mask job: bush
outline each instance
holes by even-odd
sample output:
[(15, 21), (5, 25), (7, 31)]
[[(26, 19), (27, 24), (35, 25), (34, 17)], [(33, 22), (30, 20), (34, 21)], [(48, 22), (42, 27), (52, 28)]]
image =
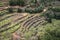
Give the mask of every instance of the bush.
[(56, 19), (60, 19), (60, 12), (54, 12), (56, 13), (52, 12), (54, 13), (45, 13), (45, 17), (46, 15), (47, 19), (50, 18), (52, 19), (52, 18)]
[(10, 0), (9, 3), (9, 5), (14, 6), (19, 5), (20, 6), (24, 6), (25, 4), (24, 0)]
[(60, 19), (60, 8), (56, 7), (52, 8), (51, 8), (54, 14), (54, 18), (59, 19)]
[(17, 5), (22, 6), (26, 5), (25, 4), (24, 0), (17, 0)]
[(22, 12), (22, 8), (21, 10), (19, 7), (17, 12), (20, 13)]
[(39, 13), (43, 11), (44, 7), (45, 6), (41, 5), (40, 6), (33, 9), (31, 8), (27, 8), (26, 7), (25, 12), (34, 13)]
[(32, 12), (31, 8), (27, 8), (26, 7), (25, 12), (32, 13)]
[(51, 9), (55, 12), (60, 12), (60, 8), (56, 7), (55, 7)]
[(44, 7), (40, 5), (40, 6), (34, 9), (34, 13), (39, 13), (43, 11)]
[(51, 24), (49, 23), (42, 27), (40, 27), (40, 33), (39, 31), (40, 39), (41, 40), (60, 40), (60, 20), (57, 20), (53, 19), (53, 23)]
[(9, 3), (10, 6), (14, 6), (17, 5), (17, 1), (15, 0), (10, 0)]
[(13, 13), (13, 8), (8, 8), (8, 12), (10, 13)]
[(46, 17), (46, 21), (49, 21), (47, 22), (52, 23), (52, 18), (49, 12), (48, 14), (47, 12)]
[(57, 13), (54, 13), (56, 19), (60, 19), (60, 12), (55, 12)]
[[(44, 34), (41, 40), (60, 40), (60, 27), (57, 26), (56, 25), (54, 26), (52, 25), (52, 26), (47, 26), (47, 27), (45, 27), (45, 31)], [(55, 27), (56, 26), (56, 27)]]

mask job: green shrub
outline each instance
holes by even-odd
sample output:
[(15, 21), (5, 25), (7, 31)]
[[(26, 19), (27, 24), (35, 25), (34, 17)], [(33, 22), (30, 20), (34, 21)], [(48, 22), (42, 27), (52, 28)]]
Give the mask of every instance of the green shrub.
[(29, 2), (33, 3), (37, 3), (37, 0), (32, 0)]
[(8, 8), (8, 12), (10, 13), (13, 13), (13, 8)]
[(34, 13), (39, 13), (43, 11), (44, 7), (45, 6), (41, 5), (40, 6), (33, 9), (31, 8), (27, 8), (26, 7), (25, 12)]
[(26, 7), (25, 12), (32, 13), (32, 12), (31, 8), (27, 8)]
[(60, 19), (60, 12), (55, 12), (57, 13), (54, 13), (56, 19)]
[(51, 8), (54, 14), (53, 13), (54, 17), (54, 18), (59, 19), (60, 19), (60, 8), (56, 7), (52, 8)]
[(41, 31), (39, 32), (40, 38), (40, 40), (60, 40), (60, 20), (53, 19), (52, 21), (54, 22), (50, 24), (51, 23), (46, 24), (45, 26), (41, 27), (40, 28)]
[(52, 8), (52, 10), (56, 12), (60, 12), (60, 8), (56, 7)]
[[(55, 25), (55, 26), (52, 25), (52, 26), (47, 26), (47, 27), (45, 27), (45, 30), (46, 32), (43, 33), (46, 33), (43, 36), (41, 40), (60, 40), (60, 27)], [(56, 27), (55, 26), (56, 26)]]
[(43, 11), (44, 7), (40, 5), (40, 6), (34, 9), (34, 13), (39, 13)]
[(21, 10), (19, 7), (17, 12), (20, 13), (22, 12), (22, 8)]
[(15, 0), (10, 0), (9, 3), (10, 6), (14, 6), (17, 5), (17, 1)]
[(54, 12), (56, 13), (52, 12), (54, 13), (45, 13), (45, 17), (46, 15), (47, 19), (50, 18), (52, 19), (52, 18), (56, 19), (60, 19), (60, 12)]
[(22, 6), (26, 5), (25, 4), (24, 0), (17, 0), (17, 5)]
[(52, 23), (52, 18), (49, 12), (48, 14), (47, 12), (46, 17), (46, 21), (49, 21), (47, 22)]
[(10, 0), (9, 3), (9, 5), (14, 6), (19, 5), (20, 6), (24, 6), (25, 4), (24, 0)]
[(36, 6), (37, 2), (37, 0), (31, 0), (30, 3), (31, 6)]

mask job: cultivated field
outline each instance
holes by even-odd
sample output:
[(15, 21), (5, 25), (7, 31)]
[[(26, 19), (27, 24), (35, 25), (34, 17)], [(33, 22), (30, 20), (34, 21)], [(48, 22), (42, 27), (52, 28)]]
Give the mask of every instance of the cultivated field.
[(55, 0), (45, 0), (47, 1), (43, 0), (1, 0), (0, 3), (0, 40), (60, 40), (60, 1), (58, 0), (59, 1)]

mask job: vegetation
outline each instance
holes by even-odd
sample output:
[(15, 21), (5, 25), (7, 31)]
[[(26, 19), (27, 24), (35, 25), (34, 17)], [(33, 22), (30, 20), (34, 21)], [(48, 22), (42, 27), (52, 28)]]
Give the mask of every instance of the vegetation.
[(25, 11), (29, 13), (39, 13), (43, 11), (44, 7), (42, 4), (40, 6), (33, 9), (31, 8), (26, 8)]
[(52, 10), (56, 12), (60, 12), (60, 8), (58, 7), (53, 7)]
[(2, 10), (4, 11), (0, 11), (0, 16), (2, 16), (9, 13), (8, 12), (7, 10)]
[(18, 0), (17, 3), (17, 5), (22, 6), (26, 5), (25, 4), (24, 0)]
[[(4, 0), (4, 2), (1, 1), (0, 3), (0, 5), (3, 5), (3, 7), (2, 6), (0, 6), (0, 40), (16, 40), (17, 39), (17, 40), (60, 40), (60, 5), (58, 5), (60, 3), (59, 0), (9, 0), (9, 2), (6, 2), (6, 3), (10, 3), (7, 6), (4, 6), (5, 5), (5, 0)], [(56, 2), (58, 2), (56, 3)], [(4, 3), (4, 5), (3, 4)], [(59, 3), (57, 4), (57, 3)]]
[(41, 33), (40, 34), (42, 33), (43, 34), (39, 36), (41, 36), (41, 40), (60, 40), (60, 36), (59, 33), (60, 33), (59, 29), (60, 31), (59, 24), (60, 23), (59, 20), (54, 20), (53, 18), (53, 23), (52, 24), (48, 24), (45, 26), (43, 26), (45, 27), (41, 29), (43, 29)]
[(4, 5), (0, 0), (0, 7), (2, 7)]
[(13, 9), (11, 8), (9, 8), (7, 9), (9, 13), (13, 13)]
[(21, 10), (19, 7), (17, 12), (20, 13), (22, 12), (22, 8)]
[(10, 0), (9, 3), (9, 5), (13, 6), (17, 5), (17, 1), (15, 0)]
[(10, 0), (9, 3), (9, 5), (14, 6), (19, 5), (20, 6), (24, 6), (25, 4), (24, 0)]

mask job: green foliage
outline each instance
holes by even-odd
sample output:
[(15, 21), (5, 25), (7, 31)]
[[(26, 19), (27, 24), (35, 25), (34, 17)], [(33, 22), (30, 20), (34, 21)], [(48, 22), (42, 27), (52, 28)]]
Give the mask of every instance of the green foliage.
[(1, 16), (5, 13), (0, 12), (0, 16)]
[(47, 21), (49, 21), (50, 23), (53, 18), (56, 19), (60, 19), (60, 13), (58, 9), (53, 8), (49, 8), (44, 14), (46, 17)]
[[(45, 15), (46, 19), (49, 23), (52, 23), (52, 19), (54, 16), (54, 15), (51, 11), (47, 11), (44, 15)], [(53, 15), (52, 16), (52, 14), (53, 14)]]
[[(9, 19), (5, 19), (5, 20), (0, 22), (0, 27), (1, 27), (6, 24), (10, 22), (11, 22), (11, 18)], [(1, 30), (0, 29), (0, 31), (1, 31)]]
[(30, 1), (30, 5), (33, 5), (31, 6), (35, 5), (36, 7), (37, 1), (38, 0), (32, 0)]
[(10, 0), (9, 3), (9, 5), (14, 6), (19, 5), (20, 6), (24, 6), (25, 4), (24, 0)]
[(2, 7), (4, 5), (3, 2), (0, 2), (0, 7)]
[(46, 6), (52, 6), (52, 2), (56, 1), (54, 0), (40, 0), (40, 3), (44, 4)]
[(32, 13), (33, 10), (31, 8), (27, 8), (26, 7), (25, 12)]
[(41, 3), (50, 3), (55, 0), (40, 0)]
[(32, 0), (29, 2), (33, 3), (37, 3), (37, 0)]
[(45, 6), (41, 5), (40, 6), (33, 9), (31, 8), (26, 8), (25, 11), (31, 13), (39, 13), (43, 11), (44, 7)]
[(60, 12), (60, 8), (59, 7), (55, 7), (51, 9), (56, 12)]
[(10, 0), (9, 3), (10, 6), (14, 6), (17, 5), (17, 1), (15, 0)]
[[(10, 35), (7, 35), (7, 32), (9, 34), (9, 33), (12, 33), (16, 31), (20, 28), (20, 30), (19, 30), (21, 32), (23, 33), (23, 35), (26, 40), (30, 40), (33, 37), (39, 38), (38, 40), (60, 40), (60, 20), (54, 20), (52, 18), (59, 18), (60, 19), (60, 8), (53, 8), (51, 10), (50, 9), (48, 11), (46, 11), (46, 13), (44, 13), (44, 16), (46, 16), (47, 17), (47, 20), (49, 23), (45, 25), (40, 25), (40, 24), (38, 24), (38, 22), (37, 23), (40, 27), (31, 27), (28, 29), (28, 27), (26, 27), (26, 30), (24, 29), (25, 27), (22, 27), (23, 25), (21, 26), (21, 28), (20, 28), (20, 23), (22, 22), (20, 19), (17, 18), (17, 19), (14, 19), (14, 20), (16, 20), (16, 22), (12, 20), (13, 19), (8, 17), (8, 18), (6, 17), (5, 18), (7, 18), (7, 19), (5, 19), (2, 17), (4, 20), (0, 22), (0, 26), (1, 26), (0, 32), (2, 33), (2, 35), (5, 35), (5, 37), (4, 37), (5, 39), (4, 40), (9, 40), (7, 36), (10, 36)], [(46, 0), (41, 0), (42, 4), (39, 7), (36, 7), (32, 9), (31, 7), (29, 8), (24, 9), (25, 10), (25, 12), (28, 12), (28, 13), (39, 13), (42, 12), (44, 8), (44, 6), (43, 6), (43, 1), (44, 3), (51, 2), (52, 0), (48, 0), (46, 1)], [(15, 5), (24, 6), (25, 4), (24, 0), (19, 0), (17, 1), (17, 0), (11, 0), (9, 1), (10, 5), (15, 6)], [(11, 23), (9, 26), (4, 28), (4, 27), (2, 27), (4, 25), (8, 23)], [(11, 13), (13, 12), (13, 9), (12, 8), (8, 8), (8, 11)], [(18, 11), (17, 12), (20, 13), (24, 11), (22, 9), (18, 8)], [(3, 12), (0, 12), (0, 16), (1, 16), (5, 14), (5, 12), (3, 13)], [(29, 15), (26, 18), (23, 17), (24, 18), (23, 21), (26, 21), (24, 19), (26, 19), (26, 18), (30, 18)], [(34, 1), (34, 0), (32, 0), (33, 1), (33, 3), (36, 3), (37, 2), (37, 0)], [(29, 19), (27, 19), (28, 21)], [(30, 25), (32, 25), (29, 23)], [(3, 32), (1, 32), (2, 30)], [(44, 20), (44, 19), (41, 19)], [(29, 21), (32, 22), (32, 21)], [(39, 36), (39, 37), (36, 36)], [(22, 31), (22, 30), (24, 30)], [(32, 40), (34, 40), (32, 39)], [(31, 16), (32, 17), (32, 16)], [(33, 16), (34, 17), (34, 16)], [(20, 18), (20, 17), (19, 17)], [(40, 18), (39, 18), (40, 19)], [(33, 20), (34, 21), (34, 20)], [(12, 23), (11, 22), (12, 22)], [(24, 23), (24, 22), (23, 22)], [(43, 22), (42, 22), (43, 23)], [(34, 24), (33, 24), (34, 25)], [(3, 30), (4, 30), (4, 31)], [(23, 32), (24, 32), (24, 33)], [(7, 35), (7, 36), (6, 35)], [(36, 39), (35, 40), (36, 40)]]
[(35, 8), (34, 11), (34, 13), (38, 13), (43, 11), (44, 7), (42, 4), (40, 6)]
[(54, 18), (59, 19), (60, 19), (60, 8), (59, 7), (55, 7), (50, 9), (52, 10), (54, 14), (53, 13), (54, 17)]
[(20, 13), (22, 12), (22, 8), (21, 10), (19, 7), (17, 12)]
[[(40, 39), (43, 40), (60, 40), (60, 24), (59, 26), (60, 21), (59, 23), (60, 20), (53, 20), (53, 23), (52, 24), (48, 24), (44, 26), (43, 25), (42, 32), (40, 32)], [(41, 33), (42, 33), (42, 34), (41, 35)]]
[(0, 11), (0, 16), (2, 16), (9, 13), (8, 12), (7, 10), (2, 10), (4, 11)]
[(60, 13), (54, 13), (56, 19), (60, 19)]
[(9, 13), (13, 13), (13, 8), (9, 8), (7, 9)]
[(17, 5), (22, 6), (26, 5), (25, 4), (24, 0), (17, 0)]
[(30, 31), (24, 34), (24, 35), (26, 39), (26, 40), (30, 40), (28, 39), (31, 38), (32, 34), (32, 31)]

